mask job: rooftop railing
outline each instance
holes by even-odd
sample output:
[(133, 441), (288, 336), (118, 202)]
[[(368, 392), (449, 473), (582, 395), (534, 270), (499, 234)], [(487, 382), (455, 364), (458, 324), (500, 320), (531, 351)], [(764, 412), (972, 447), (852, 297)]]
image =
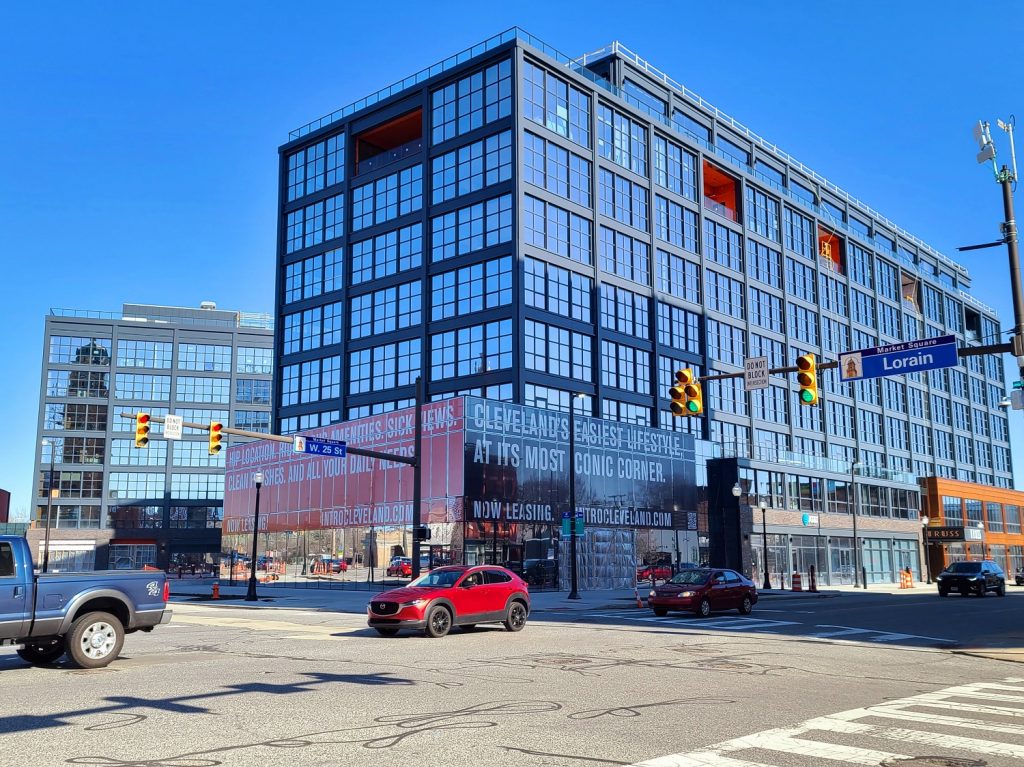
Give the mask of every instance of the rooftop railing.
[(272, 330), (274, 325), (271, 315), (266, 313), (234, 312), (235, 316), (234, 320), (167, 314), (168, 315), (154, 314), (139, 315), (130, 313), (66, 308), (50, 308), (50, 315), (61, 317), (161, 324), (172, 324), (230, 328), (251, 328)]

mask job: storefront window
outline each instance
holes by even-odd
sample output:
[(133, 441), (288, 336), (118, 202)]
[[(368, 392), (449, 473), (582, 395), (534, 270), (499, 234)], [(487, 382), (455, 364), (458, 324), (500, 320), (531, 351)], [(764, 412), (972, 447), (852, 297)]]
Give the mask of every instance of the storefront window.
[(893, 570), (893, 564), (889, 539), (879, 539), (865, 538), (862, 542), (862, 565), (866, 572), (868, 583), (890, 583), (894, 581)]
[(832, 537), (829, 543), (829, 567), (830, 585), (852, 585), (854, 581), (855, 560), (854, 556), (852, 538)]
[(922, 572), (920, 568), (919, 545), (916, 540), (901, 540), (897, 539), (893, 541), (893, 551), (895, 563), (897, 570), (902, 571), (909, 567), (916, 580), (923, 580)]

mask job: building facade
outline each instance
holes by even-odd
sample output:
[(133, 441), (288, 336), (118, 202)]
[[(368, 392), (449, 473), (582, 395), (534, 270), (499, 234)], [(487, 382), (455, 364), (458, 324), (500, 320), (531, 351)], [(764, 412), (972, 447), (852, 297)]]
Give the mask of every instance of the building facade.
[(49, 516), (51, 544), (50, 566), (57, 569), (128, 568), (152, 563), (164, 568), (198, 562), (220, 549), (224, 463), (223, 455), (209, 456), (206, 431), (185, 429), (181, 440), (164, 440), (162, 424), (153, 423), (149, 447), (135, 448), (134, 418), (123, 414), (182, 415), (185, 421), (204, 423), (215, 421), (263, 433), (270, 429), (273, 331), (269, 315), (219, 310), (210, 302), (199, 309), (125, 304), (121, 313), (55, 309), (46, 317), (34, 481), (35, 495), (30, 543), (41, 546)]
[[(1012, 486), (1007, 416), (998, 406), (1004, 391), (1002, 359), (972, 356), (951, 370), (845, 383), (823, 370), (821, 405), (801, 406), (793, 381), (773, 376), (766, 390), (746, 393), (741, 379), (714, 380), (705, 387), (706, 418), (673, 418), (667, 404), (674, 371), (687, 366), (699, 374), (739, 372), (746, 357), (764, 356), (777, 368), (808, 352), (833, 360), (841, 352), (933, 336), (954, 335), (962, 345), (988, 343), (1000, 336), (995, 312), (972, 295), (968, 271), (734, 120), (618, 43), (582, 57), (570, 58), (515, 28), (295, 131), (280, 149), (275, 426), (284, 434), (411, 405), (415, 378), (422, 375), (429, 401), (464, 394), (566, 411), (572, 398), (579, 412), (608, 420), (689, 432), (732, 456), (755, 460), (790, 455), (861, 465), (864, 476), (941, 476), (998, 487)], [(823, 483), (819, 502), (839, 514), (850, 503), (830, 499)]]
[(923, 506), (929, 528), (953, 528), (940, 536), (932, 536), (928, 544), (928, 561), (933, 575), (938, 573), (951, 562), (968, 559), (991, 559), (1011, 575), (1024, 567), (1024, 536), (1021, 525), (1021, 515), (1024, 510), (1024, 492), (983, 486), (946, 479), (932, 477), (922, 480)]

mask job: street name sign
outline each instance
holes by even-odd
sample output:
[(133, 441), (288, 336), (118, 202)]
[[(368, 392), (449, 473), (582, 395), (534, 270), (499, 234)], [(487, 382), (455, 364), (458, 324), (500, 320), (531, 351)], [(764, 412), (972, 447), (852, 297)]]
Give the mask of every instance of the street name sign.
[(347, 443), (342, 441), (300, 436), (293, 437), (293, 452), (300, 453), (328, 456), (345, 457), (347, 450)]
[(169, 439), (178, 440), (182, 438), (183, 416), (169, 414), (164, 417), (164, 438)]
[(925, 528), (926, 541), (939, 543), (946, 542), (979, 541), (983, 540), (983, 532), (982, 528), (970, 526), (930, 526)]
[(959, 363), (956, 338), (951, 335), (882, 346), (847, 353), (839, 355), (839, 368), (841, 380), (849, 381), (926, 371), (939, 368), (954, 367)]
[(753, 357), (744, 360), (744, 391), (746, 392), (763, 389), (769, 387), (769, 362), (768, 357)]

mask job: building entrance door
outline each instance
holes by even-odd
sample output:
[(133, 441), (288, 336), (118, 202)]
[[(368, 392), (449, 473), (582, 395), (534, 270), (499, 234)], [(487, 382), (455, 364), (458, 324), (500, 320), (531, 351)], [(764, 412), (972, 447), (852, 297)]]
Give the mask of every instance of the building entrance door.
[(852, 585), (854, 581), (854, 560), (852, 547), (849, 539), (833, 541), (830, 551), (830, 572), (831, 584), (838, 585)]

